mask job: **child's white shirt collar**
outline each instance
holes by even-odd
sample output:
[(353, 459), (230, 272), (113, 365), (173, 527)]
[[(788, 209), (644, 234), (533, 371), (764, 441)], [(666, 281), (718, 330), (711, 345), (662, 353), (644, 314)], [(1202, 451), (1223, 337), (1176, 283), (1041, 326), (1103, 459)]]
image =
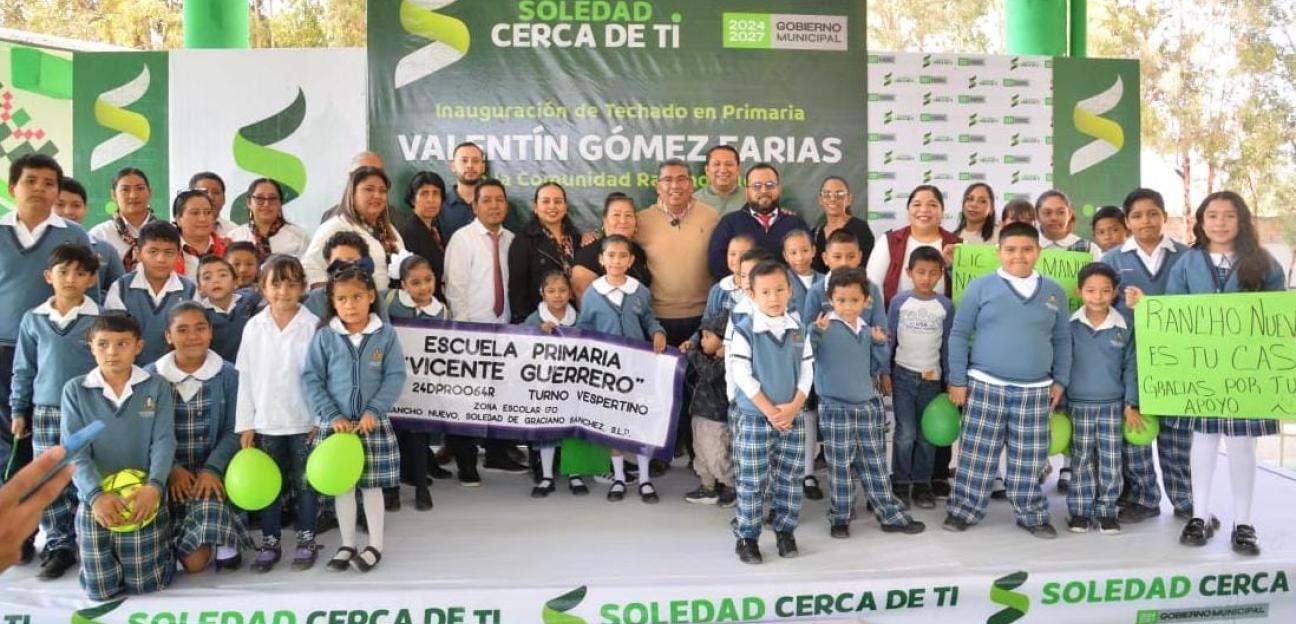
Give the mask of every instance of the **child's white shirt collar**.
[(842, 323), (855, 334), (858, 335), (863, 331), (866, 326), (861, 317), (857, 317), (854, 324), (849, 323), (834, 311), (830, 311), (827, 317), (830, 323), (833, 321), (838, 321)]
[(434, 297), (429, 305), (419, 307), (406, 290), (397, 290), (397, 299), (401, 304), (417, 311), (420, 311), (427, 315), (435, 317), (440, 316), (445, 306)]
[(542, 301), (537, 308), (539, 318), (543, 322), (549, 322), (561, 327), (569, 327), (575, 325), (577, 318), (577, 314), (570, 304), (566, 305), (562, 318), (560, 320), (550, 312), (546, 303)]
[[(1167, 235), (1163, 234), (1153, 250), (1153, 255), (1163, 249), (1169, 252), (1175, 251), (1175, 244), (1172, 238)], [(1121, 246), (1121, 252), (1137, 251), (1142, 253), (1142, 248), (1134, 237), (1130, 236)]]
[(626, 294), (631, 295), (636, 292), (640, 284), (639, 280), (627, 275), (625, 284), (618, 286), (611, 285), (607, 280), (606, 276), (599, 277), (591, 284), (599, 294), (606, 296), (615, 291), (619, 291)]
[(1096, 332), (1112, 328), (1128, 329), (1127, 325), (1122, 314), (1116, 311), (1114, 307), (1109, 307), (1107, 317), (1096, 327), (1091, 323), (1085, 312), (1085, 308), (1083, 306), (1070, 316), (1072, 321), (1078, 320), (1086, 326)]
[(817, 276), (813, 271), (807, 275), (800, 274), (793, 270), (789, 269), (789, 272), (795, 277), (800, 280), (804, 287), (809, 288), (814, 282)]
[(143, 290), (150, 295), (155, 305), (160, 304), (163, 299), (170, 293), (183, 291), (184, 287), (178, 275), (173, 270), (159, 292), (154, 293), (141, 267), (134, 272), (134, 276), (129, 284), (129, 288)]
[(358, 334), (353, 334), (346, 328), (345, 324), (340, 317), (336, 316), (329, 322), (329, 328), (341, 335), (347, 337), (352, 338), (353, 342), (358, 342), (358, 338), (362, 338), (365, 335), (373, 334), (381, 329), (383, 325), (381, 318), (374, 313), (370, 313), (366, 326)]
[(735, 283), (735, 276), (730, 274), (721, 279), (718, 284), (722, 290), (730, 292), (736, 290), (740, 290)]
[(138, 366), (132, 365), (131, 375), (120, 396), (107, 384), (102, 375), (101, 369), (97, 367), (87, 374), (82, 383), (84, 388), (100, 389), (104, 397), (110, 401), (116, 408), (120, 408), (133, 394), (133, 387), (147, 380), (150, 376), (147, 372)]
[(211, 301), (208, 297), (204, 296), (198, 301), (204, 307), (227, 315), (231, 313), (242, 298), (242, 294), (237, 292), (233, 293), (228, 308), (223, 308)]
[(5, 225), (13, 227), (22, 247), (27, 248), (33, 246), (48, 227), (65, 228), (67, 225), (65, 221), (51, 210), (47, 218), (29, 230), (25, 224), (18, 219), (17, 211), (11, 211), (0, 217), (0, 225)]
[(33, 309), (33, 314), (43, 314), (48, 316), (50, 321), (60, 329), (65, 329), (81, 315), (96, 316), (100, 311), (99, 307), (90, 296), (83, 295), (83, 301), (79, 306), (71, 309), (66, 315), (62, 315), (55, 309), (54, 304), (55, 299), (52, 297), (40, 305)]
[(169, 352), (157, 360), (155, 367), (159, 375), (166, 379), (174, 388), (184, 401), (189, 402), (202, 387), (203, 383), (215, 377), (222, 370), (223, 360), (219, 355), (209, 349), (202, 365), (192, 373), (185, 372), (178, 367), (175, 361), (175, 351)]
[(796, 330), (800, 328), (800, 324), (791, 316), (785, 312), (785, 313), (776, 317), (772, 317), (767, 315), (758, 309), (753, 308), (752, 313), (752, 329), (753, 333), (767, 332), (781, 339), (784, 334), (790, 330)]
[(1026, 277), (1021, 277), (1015, 276), (1009, 273), (1003, 268), (999, 268), (996, 272), (998, 276), (1006, 280), (1014, 290), (1024, 298), (1028, 298), (1032, 295), (1038, 287), (1040, 275), (1037, 271), (1032, 271), (1031, 275)]
[(1065, 236), (1055, 241), (1048, 239), (1042, 232), (1040, 235), (1040, 245), (1042, 249), (1067, 248), (1081, 241), (1080, 237), (1073, 233), (1069, 233)]

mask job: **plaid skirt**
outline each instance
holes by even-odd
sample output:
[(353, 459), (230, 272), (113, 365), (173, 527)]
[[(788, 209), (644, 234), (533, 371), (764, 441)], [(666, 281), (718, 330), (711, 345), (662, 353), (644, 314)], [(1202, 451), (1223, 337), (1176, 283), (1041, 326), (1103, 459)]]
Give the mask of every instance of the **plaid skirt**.
[(33, 405), (31, 413), (31, 421), (29, 425), (32, 435), (33, 453), (37, 455), (50, 448), (60, 443), (60, 435), (61, 415), (59, 406)]
[(179, 558), (187, 556), (205, 545), (233, 546), (241, 550), (253, 548), (254, 544), (243, 522), (241, 515), (235, 512), (229, 500), (214, 498), (205, 498), (171, 505), (171, 512), (174, 518), (172, 535), (173, 545)]
[[(386, 416), (381, 416), (377, 427), (368, 434), (359, 436), (364, 450), (365, 464), (359, 481), (355, 487), (362, 489), (399, 487), (400, 481), (400, 457), (398, 443), (390, 421)], [(332, 427), (321, 427), (314, 441), (316, 446), (333, 433)], [(359, 421), (352, 421), (353, 426)]]
[(76, 514), (76, 525), (81, 561), (80, 583), (92, 600), (107, 601), (123, 593), (140, 594), (157, 591), (166, 587), (174, 576), (175, 566), (170, 540), (170, 521), (167, 502), (163, 496), (155, 521), (136, 531), (124, 533), (113, 532), (101, 526), (94, 520), (89, 504), (80, 505)]
[(1182, 417), (1181, 422), (1186, 422), (1191, 430), (1195, 432), (1209, 434), (1221, 434), (1227, 436), (1254, 437), (1279, 434), (1279, 421), (1272, 419), (1235, 418)]

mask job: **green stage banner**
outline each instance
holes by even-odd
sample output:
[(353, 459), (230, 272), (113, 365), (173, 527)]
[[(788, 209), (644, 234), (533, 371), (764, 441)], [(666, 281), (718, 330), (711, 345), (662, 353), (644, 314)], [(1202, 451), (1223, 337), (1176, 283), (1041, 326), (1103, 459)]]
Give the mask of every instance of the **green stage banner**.
[(1120, 205), (1127, 193), (1140, 185), (1140, 76), (1138, 60), (1100, 59), (1058, 57), (1053, 60), (1053, 184), (1068, 193), (1078, 215), (1077, 231), (1087, 236), (1095, 209), (1104, 205)]
[(610, 191), (628, 191), (644, 204), (654, 201), (655, 163), (674, 156), (688, 160), (700, 176), (707, 148), (722, 143), (736, 146), (745, 164), (768, 160), (783, 172), (783, 202), (813, 220), (820, 212), (813, 198), (822, 177), (839, 174), (856, 183), (865, 177), (864, 5), (852, 0), (772, 0), (737, 3), (655, 0), (457, 2), (453, 0), (372, 0), (368, 5), (369, 143), (384, 159), (399, 190), (416, 170), (429, 169), (447, 175), (453, 145), (471, 139), (486, 148), (491, 173), (513, 189), (514, 198), (529, 198), (532, 188), (550, 178), (567, 186), (573, 216), (581, 227), (596, 227), (603, 197)]
[(89, 226), (105, 220), (115, 214), (116, 205), (111, 196), (110, 188), (113, 175), (124, 167), (140, 168), (148, 176), (153, 192), (152, 208), (160, 217), (166, 217), (169, 210), (168, 177), (168, 58), (166, 52), (102, 52), (74, 54), (74, 124), (76, 136), (74, 174), (86, 187), (88, 197), (85, 224)]
[(1135, 307), (1135, 328), (1139, 373), (1141, 412), (1156, 415), (1221, 416), (1235, 418), (1265, 418), (1296, 419), (1296, 292), (1163, 296), (1147, 297)]
[[(960, 244), (955, 247), (951, 272), (953, 301), (956, 306), (960, 303), (967, 286), (973, 279), (992, 273), (1001, 266), (996, 245), (982, 245)], [(1035, 268), (1041, 275), (1052, 279), (1060, 284), (1067, 296), (1069, 310), (1078, 310), (1082, 303), (1077, 292), (1077, 280), (1079, 271), (1086, 265), (1093, 262), (1092, 256), (1086, 252), (1064, 251), (1051, 249), (1042, 251)]]

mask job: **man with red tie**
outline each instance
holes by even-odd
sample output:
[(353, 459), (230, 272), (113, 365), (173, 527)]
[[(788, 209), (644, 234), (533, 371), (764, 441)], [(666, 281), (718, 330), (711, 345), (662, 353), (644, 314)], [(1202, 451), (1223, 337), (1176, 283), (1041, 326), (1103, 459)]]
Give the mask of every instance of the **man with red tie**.
[[(505, 324), (509, 322), (510, 312), (505, 286), (508, 282), (508, 251), (515, 235), (502, 226), (509, 211), (505, 186), (497, 180), (487, 179), (478, 183), (474, 189), (473, 206), (474, 220), (454, 233), (446, 247), (445, 260), (444, 290), (453, 320), (482, 323)], [(476, 444), (474, 440), (461, 436), (447, 435), (446, 440), (456, 459), (461, 486), (476, 487), (481, 483), (476, 464)], [(484, 469), (516, 473), (527, 472), (526, 466), (512, 460), (507, 453), (509, 442), (504, 440), (487, 439)]]

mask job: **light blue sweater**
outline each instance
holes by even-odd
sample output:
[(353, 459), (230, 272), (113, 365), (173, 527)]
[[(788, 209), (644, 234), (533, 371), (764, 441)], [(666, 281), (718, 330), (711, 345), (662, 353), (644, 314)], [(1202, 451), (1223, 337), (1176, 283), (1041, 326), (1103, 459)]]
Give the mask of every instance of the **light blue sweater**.
[(85, 231), (76, 224), (65, 220), (65, 227), (47, 226), (41, 236), (33, 246), (24, 249), (19, 242), (14, 227), (0, 225), (0, 346), (15, 346), (17, 339), (19, 324), (24, 313), (34, 308), (52, 296), (52, 289), (45, 281), (43, 275), (46, 263), (54, 248), (63, 243), (75, 243), (90, 247), (90, 241)]
[(1114, 307), (1124, 316), (1128, 326), (1133, 327), (1134, 320), (1133, 311), (1126, 306), (1124, 299), (1124, 288), (1130, 286), (1138, 287), (1146, 296), (1161, 295), (1166, 293), (1166, 287), (1171, 269), (1188, 248), (1180, 242), (1173, 242), (1174, 250), (1166, 250), (1156, 274), (1150, 273), (1136, 251), (1122, 251), (1120, 247), (1108, 250), (1102, 257), (1100, 261), (1112, 267), (1117, 273), (1120, 280)]
[(975, 369), (1010, 383), (1029, 384), (1050, 380), (1064, 388), (1069, 384), (1072, 355), (1067, 298), (1061, 287), (1051, 279), (1040, 277), (1035, 292), (1026, 300), (1000, 275), (993, 273), (973, 280), (968, 286), (956, 313), (949, 341), (949, 383), (954, 386), (967, 386), (968, 370)]
[(814, 388), (820, 398), (856, 406), (861, 405), (878, 395), (874, 391), (873, 380), (890, 357), (888, 344), (875, 342), (871, 335), (871, 327), (862, 322), (860, 331), (857, 335), (840, 319), (831, 319), (827, 330), (820, 330), (817, 325), (811, 325), (811, 342), (815, 353)]
[(1072, 362), (1070, 383), (1067, 387), (1067, 398), (1071, 401), (1094, 402), (1112, 402), (1121, 401), (1130, 405), (1138, 406), (1138, 384), (1133, 332), (1126, 326), (1109, 327), (1096, 332), (1078, 318), (1070, 321), (1072, 340)]
[(302, 377), (307, 402), (322, 427), (328, 427), (340, 416), (356, 422), (367, 412), (384, 419), (402, 392), (406, 378), (406, 369), (402, 350), (394, 328), (386, 322), (377, 332), (365, 335), (358, 348), (348, 338), (329, 327), (321, 328), (311, 340)]
[(72, 434), (96, 420), (104, 421), (106, 428), (86, 449), (71, 461), (76, 467), (73, 482), (83, 503), (89, 503), (102, 491), (100, 485), (103, 477), (127, 468), (133, 468), (148, 471), (148, 481), (165, 490), (175, 455), (174, 407), (172, 386), (160, 376), (153, 375), (133, 387), (131, 397), (118, 409), (104, 396), (101, 388), (87, 388), (83, 386), (84, 376), (73, 377), (64, 387), (61, 402), (61, 438), (65, 440)]
[(633, 294), (626, 294), (620, 306), (615, 305), (605, 296), (601, 294), (592, 286), (586, 289), (582, 297), (577, 327), (584, 331), (594, 331), (633, 340), (650, 341), (653, 335), (664, 330), (652, 312), (650, 295), (648, 289), (640, 284)]
[(58, 329), (47, 314), (38, 314), (33, 310), (24, 314), (19, 328), (18, 343), (14, 361), (10, 401), (15, 416), (29, 417), (33, 405), (59, 406), (64, 386), (70, 378), (88, 373), (96, 367), (96, 362), (91, 353), (87, 336), (90, 328), (98, 317), (94, 315), (80, 314), (66, 328)]
[[(240, 438), (234, 431), (237, 403), (238, 381), (238, 372), (230, 362), (225, 361), (218, 374), (203, 382), (203, 386), (199, 394), (194, 397), (203, 396), (206, 401), (205, 415), (208, 426), (207, 440), (211, 449), (202, 468), (223, 477), (229, 462), (240, 449)], [(176, 412), (183, 410), (180, 397), (172, 394)], [(157, 374), (156, 365), (151, 363), (145, 370), (152, 374)], [(181, 465), (173, 457), (173, 466)]]

